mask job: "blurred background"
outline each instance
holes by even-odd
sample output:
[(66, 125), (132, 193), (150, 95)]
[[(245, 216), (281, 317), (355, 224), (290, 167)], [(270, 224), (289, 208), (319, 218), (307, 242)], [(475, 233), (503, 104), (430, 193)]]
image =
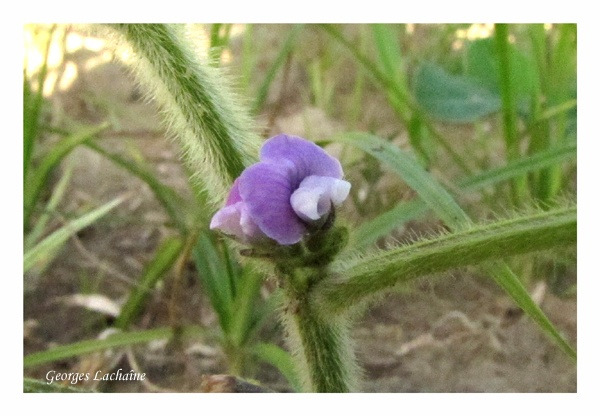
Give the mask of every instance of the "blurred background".
[[(186, 166), (151, 97), (138, 87), (130, 71), (131, 53), (115, 44), (110, 31), (102, 27), (33, 24), (24, 26), (24, 376), (44, 380), (47, 372), (108, 372), (120, 368), (148, 374), (143, 382), (83, 382), (76, 387), (105, 391), (203, 391), (208, 374), (233, 374), (279, 392), (298, 389), (277, 317), (278, 292), (274, 281), (239, 260), (230, 245), (206, 229), (212, 212)], [(354, 149), (329, 142), (331, 135), (352, 131), (371, 132), (409, 151), (457, 197), (476, 222), (576, 200), (576, 29), (574, 25), (413, 24), (397, 25), (185, 25), (198, 54), (223, 69), (253, 114), (265, 139), (279, 133), (298, 135), (317, 142), (339, 157), (353, 189), (339, 216), (357, 233), (352, 248), (363, 250), (389, 247), (445, 232), (445, 226), (430, 213), (411, 204), (415, 194), (375, 159)], [(576, 392), (576, 366), (479, 269), (470, 268), (417, 281), (376, 302), (357, 319), (353, 334), (364, 375), (364, 392)], [(576, 249), (572, 248), (509, 260), (536, 301), (572, 343), (576, 343)], [(376, 220), (381, 230), (379, 238), (361, 239), (362, 226)]]

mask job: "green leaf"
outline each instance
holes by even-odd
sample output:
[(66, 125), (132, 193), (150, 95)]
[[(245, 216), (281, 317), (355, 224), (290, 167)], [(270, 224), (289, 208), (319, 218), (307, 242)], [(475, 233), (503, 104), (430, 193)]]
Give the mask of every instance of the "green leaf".
[(418, 102), (425, 111), (435, 118), (446, 121), (462, 123), (473, 122), (483, 117), (498, 111), (500, 107), (500, 99), (499, 95), (482, 86), (472, 79), (464, 76), (452, 75), (439, 66), (429, 63), (425, 63), (421, 67), (415, 78), (415, 95)]
[(54, 347), (47, 350), (38, 352), (25, 356), (23, 362), (25, 368), (32, 367), (72, 357), (117, 347), (127, 346), (142, 343), (147, 343), (154, 340), (170, 338), (179, 335), (203, 333), (203, 328), (191, 326), (178, 329), (168, 328), (159, 328), (147, 330), (118, 333), (109, 336), (105, 339), (94, 339), (81, 341), (71, 344)]
[(355, 249), (362, 249), (376, 242), (379, 238), (388, 234), (394, 229), (415, 218), (423, 214), (427, 211), (427, 205), (420, 200), (411, 201), (397, 204), (394, 208), (379, 215), (373, 219), (360, 225), (351, 236), (351, 247)]
[[(319, 290), (325, 298), (324, 304), (334, 310), (344, 309), (356, 304), (371, 294), (392, 288), (397, 284), (426, 275), (443, 272), (453, 268), (468, 266), (517, 255), (558, 247), (576, 244), (577, 235), (577, 219), (575, 206), (500, 220), (488, 224), (474, 225), (467, 229), (414, 243), (378, 253), (352, 263), (340, 262), (335, 269), (336, 275), (345, 276), (344, 280), (324, 284)], [(517, 303), (526, 305), (528, 309), (534, 307), (530, 297), (517, 279), (506, 279), (501, 276), (496, 280), (507, 292), (515, 294), (518, 299)], [(488, 265), (483, 266), (494, 275), (499, 274)], [(497, 266), (502, 270), (506, 267), (499, 262)], [(507, 269), (502, 273), (513, 273)]]
[(256, 329), (256, 324), (259, 316), (256, 312), (256, 308), (260, 295), (260, 290), (263, 279), (262, 275), (248, 268), (244, 274), (238, 278), (236, 282), (237, 288), (233, 306), (232, 323), (230, 331), (230, 337), (235, 346), (241, 346), (245, 344), (254, 329)]
[[(350, 133), (345, 135), (334, 137), (335, 141), (352, 144), (375, 157), (385, 164), (398, 174), (443, 221), (454, 231), (460, 231), (472, 226), (472, 221), (443, 187), (408, 154), (385, 140), (365, 133)], [(485, 266), (485, 269), (519, 306), (572, 358), (576, 358), (576, 353), (531, 298), (516, 275), (503, 262), (496, 262)]]
[(52, 194), (42, 213), (36, 221), (31, 231), (26, 235), (24, 245), (25, 251), (29, 250), (39, 239), (44, 232), (51, 215), (54, 213), (66, 190), (72, 174), (72, 164), (69, 164), (64, 173), (59, 180), (59, 181), (53, 190)]
[(36, 245), (24, 253), (24, 272), (26, 272), (34, 266), (39, 269), (45, 268), (50, 261), (55, 257), (59, 250), (69, 238), (80, 230), (88, 226), (96, 221), (122, 202), (123, 198), (117, 198), (112, 201), (66, 224), (51, 234)]
[(127, 159), (115, 153), (110, 152), (106, 150), (101, 146), (93, 142), (89, 142), (85, 145), (108, 159), (118, 166), (126, 170), (146, 183), (152, 191), (157, 199), (164, 207), (172, 222), (176, 225), (180, 232), (185, 233), (188, 229), (188, 225), (187, 218), (189, 214), (185, 208), (189, 205), (175, 189), (163, 184), (149, 166), (139, 161), (135, 161), (131, 159)]
[(575, 143), (558, 148), (552, 148), (548, 150), (540, 152), (530, 156), (514, 160), (499, 168), (491, 169), (462, 180), (459, 182), (459, 186), (464, 189), (473, 190), (496, 184), (500, 182), (521, 176), (527, 173), (551, 166), (553, 166), (570, 159), (576, 158), (577, 154), (577, 148)]
[(259, 113), (263, 106), (266, 100), (270, 87), (278, 72), (292, 51), (297, 37), (304, 25), (295, 25), (288, 34), (281, 47), (275, 59), (272, 64), (266, 72), (266, 74), (256, 94), (256, 97), (252, 105), (252, 113), (255, 114)]
[[(459, 187), (466, 191), (474, 191), (488, 186), (492, 186), (515, 177), (566, 161), (577, 157), (576, 144), (573, 143), (567, 146), (542, 152), (510, 162), (503, 166), (485, 171), (466, 178), (459, 182)], [(372, 244), (382, 237), (388, 234), (394, 229), (401, 226), (405, 223), (421, 216), (428, 210), (425, 203), (418, 199), (398, 204), (393, 208), (360, 225), (352, 235), (351, 244), (352, 248), (360, 250)]]
[(72, 135), (63, 138), (55, 145), (50, 150), (42, 159), (34, 172), (30, 172), (32, 178), (25, 178), (24, 197), (24, 219), (25, 227), (27, 230), (31, 214), (43, 189), (47, 182), (51, 173), (58, 165), (73, 149), (91, 138), (107, 127), (107, 123), (98, 126), (83, 128)]
[(254, 123), (247, 110), (236, 97), (222, 71), (203, 62), (194, 52), (194, 46), (182, 25), (162, 24), (117, 24), (111, 25), (131, 47), (140, 61), (135, 75), (162, 108), (162, 113), (183, 150), (189, 165), (208, 191), (212, 203), (219, 205), (234, 181), (246, 167), (255, 161), (260, 140), (254, 128)]
[[(467, 53), (466, 74), (478, 82), (480, 86), (495, 94), (499, 94), (501, 90), (500, 75), (500, 69), (498, 51), (494, 43), (494, 38), (477, 39), (469, 45)], [(523, 100), (528, 101), (538, 88), (539, 79), (536, 67), (535, 62), (517, 49), (513, 44), (509, 44), (507, 52), (511, 63), (509, 75), (513, 87), (512, 89), (513, 99), (518, 102)]]
[(232, 286), (232, 278), (229, 268), (211, 234), (206, 232), (200, 234), (197, 242), (193, 250), (194, 257), (199, 277), (215, 311), (219, 317), (219, 321), (224, 332), (228, 333), (231, 326), (234, 304), (234, 289)]
[(24, 378), (23, 383), (23, 393), (91, 393), (92, 391), (77, 388), (56, 383), (51, 384), (46, 381), (39, 380), (27, 378)]
[(28, 178), (31, 160), (39, 131), (41, 115), (44, 102), (43, 91), (48, 69), (47, 61), (54, 31), (57, 25), (53, 25), (47, 33), (47, 40), (45, 46), (42, 64), (37, 77), (37, 91), (34, 93), (24, 71), (23, 124), (24, 151), (23, 155), (24, 169), (24, 180)]
[(180, 254), (183, 247), (183, 243), (181, 239), (172, 237), (166, 239), (157, 249), (151, 262), (145, 268), (140, 279), (139, 283), (130, 294), (119, 315), (114, 325), (121, 329), (127, 329), (132, 324), (134, 319), (138, 316), (146, 300), (157, 283), (172, 266)]
[(470, 220), (467, 215), (454, 200), (450, 194), (408, 153), (400, 149), (391, 143), (380, 138), (367, 133), (356, 132), (335, 136), (330, 140), (352, 145), (361, 149), (377, 159), (397, 173), (442, 220), (448, 225), (454, 228), (461, 228), (470, 224)]
[(290, 354), (286, 351), (274, 344), (260, 343), (253, 347), (252, 351), (257, 358), (270, 364), (277, 368), (286, 379), (294, 391), (298, 392), (302, 391), (302, 386), (299, 377), (298, 377), (294, 363)]

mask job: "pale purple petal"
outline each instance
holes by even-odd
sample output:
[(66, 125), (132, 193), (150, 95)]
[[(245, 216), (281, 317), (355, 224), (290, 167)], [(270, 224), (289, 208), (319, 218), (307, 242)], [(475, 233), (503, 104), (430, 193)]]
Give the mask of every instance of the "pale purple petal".
[(300, 241), (306, 229), (292, 208), (290, 202), (290, 198), (294, 189), (291, 182), (289, 167), (285, 164), (277, 164), (261, 162), (247, 168), (239, 178), (239, 191), (242, 199), (246, 205), (249, 214), (261, 231), (269, 237), (284, 245), (294, 244)]
[(232, 236), (241, 241), (246, 241), (246, 237), (240, 223), (242, 211), (243, 202), (238, 202), (232, 205), (228, 205), (218, 211), (213, 217), (210, 224), (210, 229), (219, 229), (225, 234)]
[(318, 220), (329, 214), (332, 204), (336, 206), (340, 205), (347, 197), (351, 186), (349, 182), (337, 178), (318, 176), (309, 176), (303, 180), (297, 190), (292, 193), (290, 200), (293, 209), (299, 217), (308, 222)]
[(285, 160), (289, 161), (290, 175), (293, 187), (297, 188), (302, 180), (308, 176), (314, 175), (319, 176), (326, 176), (341, 179), (343, 176), (343, 171), (339, 161), (326, 153), (325, 151), (315, 144), (299, 137), (285, 135), (281, 134), (273, 137), (265, 142), (261, 150), (260, 157), (262, 161), (273, 163), (280, 164)]
[(246, 243), (257, 241), (266, 237), (259, 228), (249, 214), (245, 203), (240, 202), (226, 206), (217, 212), (213, 217), (210, 224), (210, 229), (218, 229), (225, 234), (233, 237), (238, 241)]

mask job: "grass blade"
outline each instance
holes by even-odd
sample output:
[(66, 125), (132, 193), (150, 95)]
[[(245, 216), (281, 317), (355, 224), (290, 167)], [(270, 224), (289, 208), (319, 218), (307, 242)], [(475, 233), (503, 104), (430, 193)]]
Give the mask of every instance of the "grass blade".
[(34, 226), (30, 233), (27, 233), (24, 244), (25, 251), (29, 250), (39, 239), (44, 232), (51, 215), (54, 213), (66, 190), (72, 174), (72, 166), (70, 163), (66, 170), (53, 190), (52, 194), (43, 212), (36, 221)]
[(163, 184), (149, 167), (142, 163), (127, 159), (117, 154), (109, 152), (95, 142), (89, 142), (84, 144), (108, 159), (118, 166), (126, 170), (146, 183), (153, 192), (158, 201), (162, 204), (170, 218), (180, 232), (185, 233), (188, 228), (188, 223), (186, 219), (189, 214), (183, 210), (187, 205), (181, 196), (172, 188)]
[(355, 249), (362, 249), (376, 242), (379, 238), (388, 234), (394, 229), (411, 220), (425, 213), (428, 209), (426, 204), (420, 200), (415, 200), (404, 203), (400, 203), (390, 210), (383, 213), (371, 220), (364, 223), (358, 227), (351, 237), (351, 247)]
[(288, 34), (271, 66), (269, 68), (259, 88), (251, 108), (251, 113), (256, 114), (260, 112), (266, 100), (269, 89), (277, 73), (284, 63), (287, 57), (292, 51), (295, 41), (303, 26), (299, 24), (294, 26)]
[(187, 333), (202, 332), (202, 328), (198, 327), (187, 327), (182, 329), (164, 328), (159, 328), (147, 330), (119, 333), (109, 336), (105, 339), (94, 339), (81, 341), (71, 344), (54, 347), (47, 350), (31, 354), (25, 356), (23, 362), (25, 368), (32, 367), (72, 357), (117, 347), (127, 346), (141, 343), (145, 343), (156, 340), (170, 338), (176, 336), (182, 332)]
[[(408, 154), (386, 141), (366, 133), (350, 133), (345, 135), (336, 136), (332, 140), (354, 145), (375, 157), (396, 172), (445, 223), (454, 231), (460, 231), (472, 226), (472, 221), (443, 187)], [(503, 262), (497, 262), (491, 265), (486, 265), (485, 269), (519, 306), (528, 315), (572, 358), (576, 357), (575, 352), (531, 298), (516, 275)]]
[(159, 280), (169, 270), (180, 254), (183, 247), (183, 242), (178, 238), (167, 238), (157, 249), (153, 259), (145, 268), (138, 286), (131, 292), (116, 321), (115, 326), (124, 330), (128, 328), (139, 314), (143, 305), (151, 291)]
[(28, 378), (24, 378), (23, 385), (23, 393), (91, 393), (92, 391), (80, 389), (73, 387), (55, 383), (50, 384), (46, 381), (32, 379)]
[[(517, 107), (515, 90), (514, 85), (515, 80), (511, 75), (512, 66), (514, 63), (511, 59), (509, 37), (509, 29), (507, 24), (497, 24), (495, 27), (495, 35), (496, 47), (498, 55), (500, 88), (502, 107), (502, 113), (503, 129), (508, 162), (520, 158), (520, 149), (519, 137), (517, 127)], [(512, 184), (512, 193), (513, 201), (517, 206), (521, 204), (527, 195), (527, 184), (525, 175), (513, 179)]]
[(230, 330), (232, 320), (234, 295), (228, 268), (220, 251), (209, 233), (205, 232), (200, 234), (198, 241), (193, 250), (194, 257), (199, 277), (201, 280), (213, 307), (217, 313), (222, 329), (226, 332)]
[(77, 146), (93, 138), (94, 136), (107, 127), (107, 123), (102, 125), (93, 127), (83, 128), (77, 132), (60, 140), (43, 158), (40, 163), (31, 176), (31, 179), (26, 178), (26, 185), (24, 188), (24, 221), (25, 227), (27, 230), (31, 214), (43, 189), (47, 182), (50, 174), (67, 155)]
[(286, 379), (294, 391), (298, 392), (302, 391), (302, 386), (297, 374), (294, 363), (289, 353), (276, 345), (264, 343), (261, 343), (254, 346), (252, 351), (257, 358), (270, 364), (277, 368)]
[(263, 278), (261, 274), (248, 270), (239, 280), (233, 307), (235, 312), (232, 316), (232, 323), (230, 331), (230, 338), (235, 346), (241, 346), (246, 342), (256, 326), (257, 321), (256, 306), (260, 296), (260, 289), (262, 284)]
[(459, 182), (460, 187), (470, 190), (474, 190), (499, 183), (499, 182), (515, 178), (536, 170), (549, 167), (570, 159), (577, 157), (577, 148), (575, 143), (563, 147), (551, 149), (537, 153), (531, 156), (514, 160), (501, 167), (488, 170), (465, 179)]
[(42, 269), (55, 257), (58, 251), (69, 238), (80, 230), (88, 226), (96, 221), (122, 202), (123, 198), (117, 198), (112, 201), (66, 224), (56, 231), (51, 234), (32, 248), (24, 253), (24, 272), (26, 272), (35, 266)]
[(26, 75), (28, 74), (24, 73), (24, 97), (23, 101), (24, 107), (23, 127), (24, 147), (23, 159), (24, 165), (24, 179), (27, 178), (28, 170), (35, 145), (35, 141), (38, 136), (41, 112), (43, 104), (43, 91), (48, 69), (47, 61), (54, 31), (56, 27), (55, 24), (48, 32), (48, 38), (45, 46), (42, 65), (38, 74), (37, 81), (37, 90), (34, 95)]
[(447, 225), (457, 229), (463, 228), (471, 223), (467, 215), (454, 200), (450, 194), (410, 155), (392, 144), (380, 138), (367, 133), (358, 132), (335, 136), (330, 140), (353, 145), (368, 153), (389, 167), (401, 177), (419, 196)]

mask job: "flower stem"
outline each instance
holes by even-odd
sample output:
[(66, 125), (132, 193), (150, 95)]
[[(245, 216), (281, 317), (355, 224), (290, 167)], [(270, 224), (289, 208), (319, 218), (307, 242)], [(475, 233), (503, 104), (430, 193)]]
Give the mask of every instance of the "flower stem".
[(357, 366), (349, 341), (349, 327), (347, 319), (339, 315), (323, 316), (306, 297), (298, 297), (287, 291), (287, 305), (284, 320), (288, 334), (288, 339), (293, 350), (297, 368), (303, 384), (306, 391), (317, 392), (348, 392), (355, 389)]

